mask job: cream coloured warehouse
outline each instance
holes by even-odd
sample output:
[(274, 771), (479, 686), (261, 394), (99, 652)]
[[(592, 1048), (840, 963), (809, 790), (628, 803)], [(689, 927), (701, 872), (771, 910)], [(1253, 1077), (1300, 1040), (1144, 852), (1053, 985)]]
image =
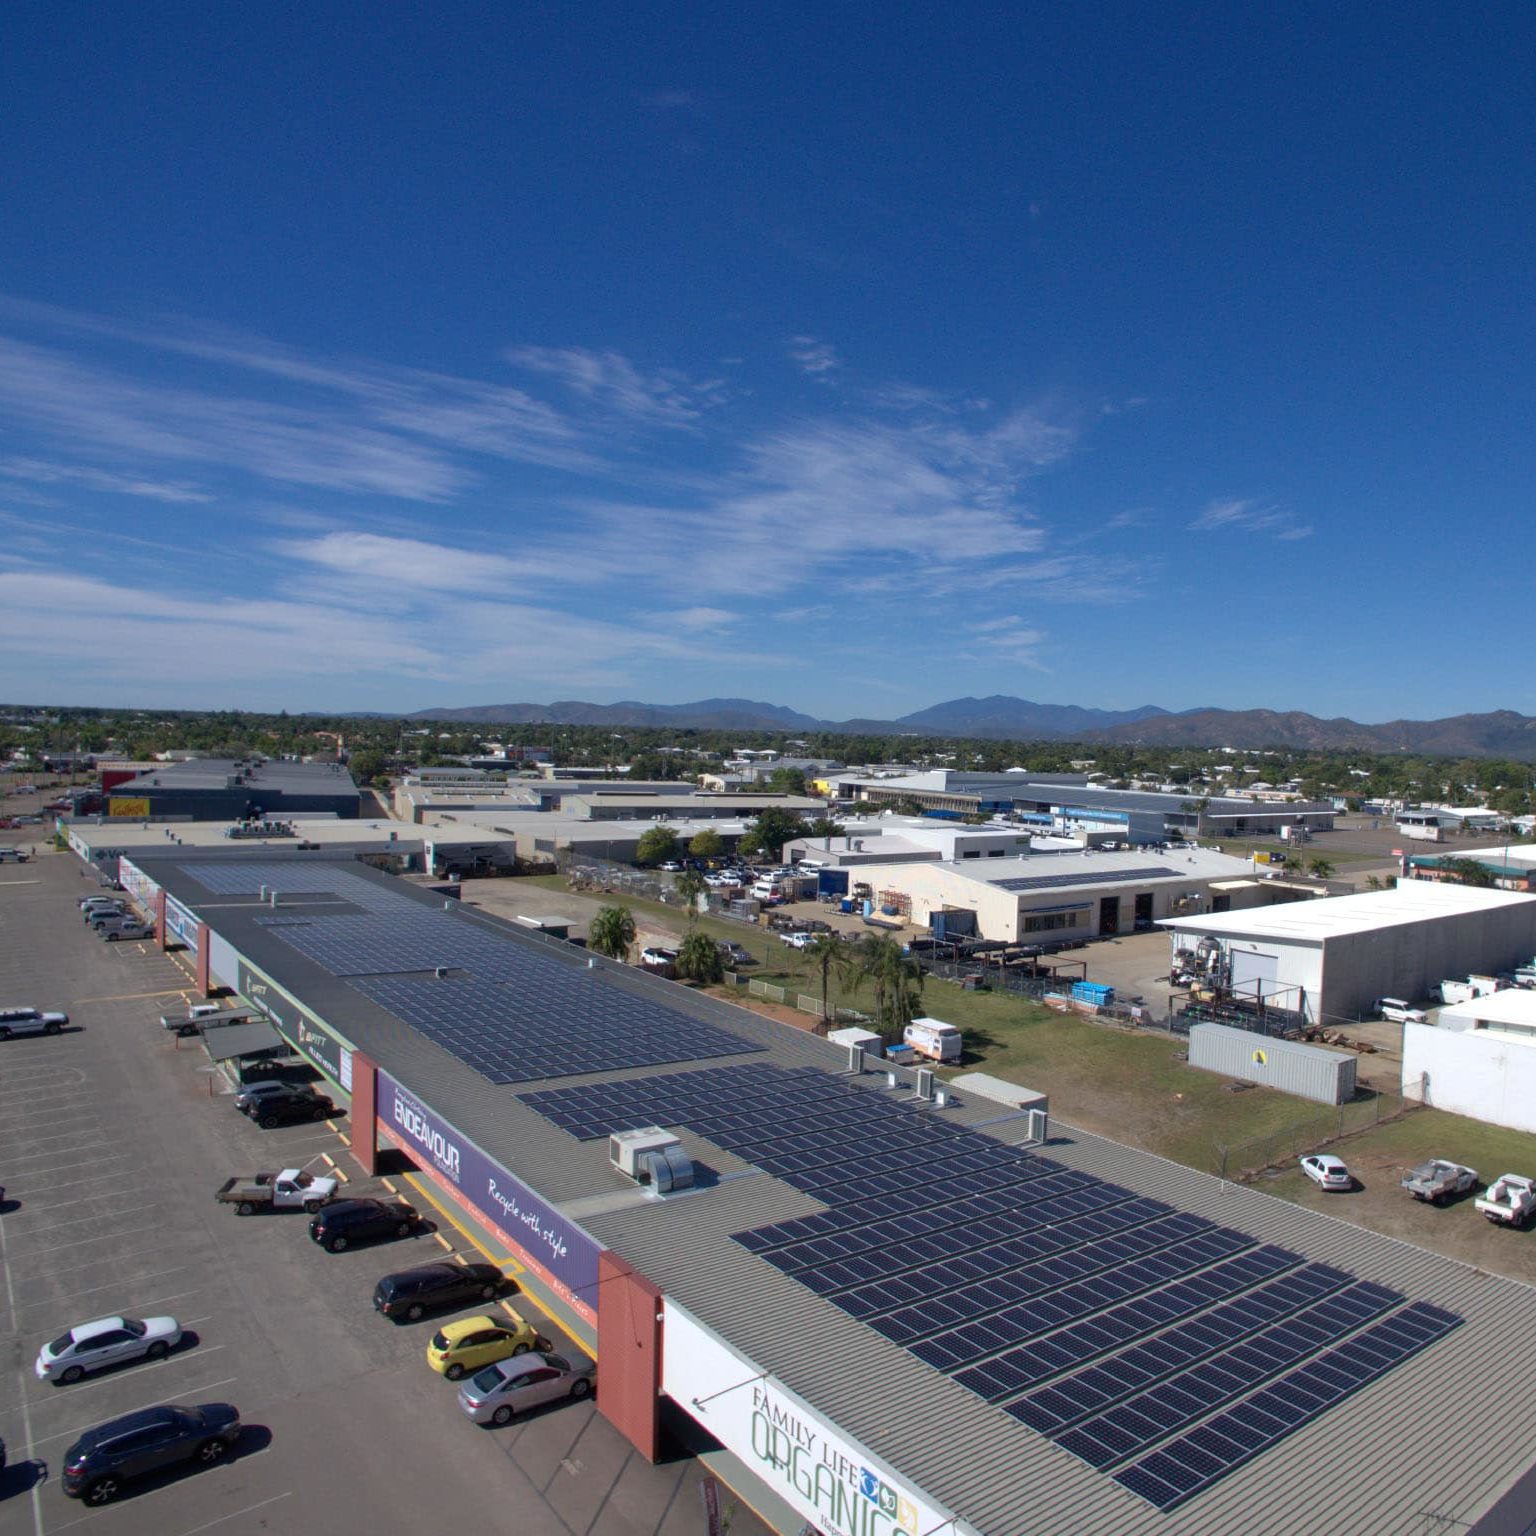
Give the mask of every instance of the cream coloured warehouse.
[(1213, 904), (1212, 885), (1234, 883), (1225, 899), (1265, 900), (1264, 882), (1252, 880), (1249, 861), (1202, 849), (1155, 854), (1142, 850), (1111, 852), (1055, 851), (1010, 858), (862, 866), (850, 871), (851, 878), (868, 885), (877, 901), (889, 895), (917, 927), (930, 927), (936, 911), (974, 912), (976, 934), (985, 939), (1017, 943), (1123, 934), (1150, 927), (1156, 920), (1176, 912), (1207, 909)]
[(1236, 992), (1268, 996), (1320, 1023), (1374, 1016), (1376, 1000), (1388, 995), (1414, 1000), (1427, 996), (1444, 978), (1509, 969), (1536, 953), (1536, 896), (1425, 881), (1401, 881), (1393, 888), (1252, 911), (1171, 918), (1160, 924), (1171, 931), (1175, 949), (1192, 948), (1207, 938), (1218, 946), (1228, 985)]
[(1436, 1025), (1404, 1025), (1402, 1078), (1403, 1094), (1439, 1109), (1528, 1132), (1536, 1132), (1536, 991), (1511, 988), (1439, 1010)]

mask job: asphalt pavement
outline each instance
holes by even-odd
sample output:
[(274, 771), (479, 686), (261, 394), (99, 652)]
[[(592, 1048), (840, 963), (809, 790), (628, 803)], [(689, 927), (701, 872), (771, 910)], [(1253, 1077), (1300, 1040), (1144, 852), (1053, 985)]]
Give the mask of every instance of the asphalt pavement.
[[(0, 1041), (0, 1305), (6, 1320), (0, 1358), (0, 1425), (9, 1464), (0, 1479), (0, 1532), (46, 1536), (77, 1528), (109, 1536), (249, 1536), (253, 1533), (516, 1529), (523, 1536), (677, 1536), (702, 1529), (699, 1464), (685, 1457), (652, 1467), (586, 1402), (554, 1405), (500, 1430), (480, 1430), (458, 1412), (454, 1387), (426, 1367), (424, 1346), (442, 1317), (398, 1327), (373, 1312), (370, 1296), (378, 1275), (457, 1251), (482, 1258), (451, 1228), (332, 1256), (309, 1241), (302, 1212), (239, 1217), (212, 1194), (229, 1174), (302, 1165), (353, 1173), (347, 1193), (389, 1192), (361, 1178), (338, 1136), (346, 1122), (262, 1130), (241, 1115), (195, 1039), (177, 1042), (157, 1021), (194, 1000), (186, 964), (146, 943), (102, 943), (81, 922), (74, 900), (97, 886), (73, 855), (43, 852), (29, 864), (0, 866), (0, 1004), (67, 1010), (72, 1024), (61, 1036)], [(61, 1456), (82, 1429), (143, 1406), (217, 1401), (236, 1405), (245, 1430), (225, 1462), (144, 1480), (116, 1503), (90, 1510), (61, 1492)], [(108, 1314), (176, 1316), (187, 1333), (166, 1361), (130, 1364), (61, 1388), (35, 1378), (37, 1348), (69, 1326)], [(562, 1348), (569, 1341), (521, 1295), (510, 1300)], [(765, 1529), (740, 1508), (732, 1532), (752, 1535)]]

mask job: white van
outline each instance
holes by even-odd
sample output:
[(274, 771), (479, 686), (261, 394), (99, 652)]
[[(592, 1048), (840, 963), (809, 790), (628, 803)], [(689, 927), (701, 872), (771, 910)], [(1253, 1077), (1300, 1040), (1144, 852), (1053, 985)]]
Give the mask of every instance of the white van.
[(903, 1042), (920, 1055), (937, 1062), (957, 1061), (962, 1057), (963, 1039), (960, 1031), (954, 1026), (935, 1019), (925, 1017), (912, 1020), (904, 1029)]
[(1428, 1013), (1424, 1010), (1414, 1007), (1405, 999), (1390, 997), (1383, 997), (1377, 1000), (1376, 1009), (1382, 1018), (1391, 1022), (1423, 1024), (1428, 1022)]

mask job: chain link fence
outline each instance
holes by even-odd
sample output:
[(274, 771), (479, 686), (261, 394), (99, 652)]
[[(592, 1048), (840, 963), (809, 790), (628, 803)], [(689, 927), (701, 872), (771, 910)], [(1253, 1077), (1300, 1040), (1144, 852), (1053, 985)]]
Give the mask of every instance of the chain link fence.
[(1398, 1092), (1373, 1092), (1341, 1105), (1325, 1109), (1274, 1132), (1237, 1143), (1212, 1145), (1211, 1171), (1226, 1179), (1243, 1183), (1266, 1170), (1282, 1166), (1303, 1155), (1396, 1119), (1422, 1107), (1421, 1101)]

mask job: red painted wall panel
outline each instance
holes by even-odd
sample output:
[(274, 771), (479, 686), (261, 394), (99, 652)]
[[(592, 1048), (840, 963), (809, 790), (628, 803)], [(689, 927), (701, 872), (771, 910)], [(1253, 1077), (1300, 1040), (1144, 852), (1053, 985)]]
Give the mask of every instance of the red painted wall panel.
[(166, 892), (162, 889), (156, 889), (153, 897), (152, 914), (155, 931), (155, 938), (157, 945), (162, 951), (167, 949), (170, 935), (166, 923)]
[(366, 1175), (373, 1176), (378, 1170), (376, 1120), (377, 1088), (375, 1063), (355, 1050), (352, 1055), (351, 1108), (349, 1129), (352, 1155), (361, 1165)]
[(210, 930), (207, 923), (199, 922), (197, 933), (196, 978), (196, 986), (200, 996), (207, 997), (210, 991), (210, 963), (209, 959), (210, 941)]
[(658, 1461), (660, 1453), (659, 1409), (662, 1349), (661, 1291), (612, 1252), (604, 1252), (599, 1259), (598, 1350), (597, 1407), (648, 1461)]

